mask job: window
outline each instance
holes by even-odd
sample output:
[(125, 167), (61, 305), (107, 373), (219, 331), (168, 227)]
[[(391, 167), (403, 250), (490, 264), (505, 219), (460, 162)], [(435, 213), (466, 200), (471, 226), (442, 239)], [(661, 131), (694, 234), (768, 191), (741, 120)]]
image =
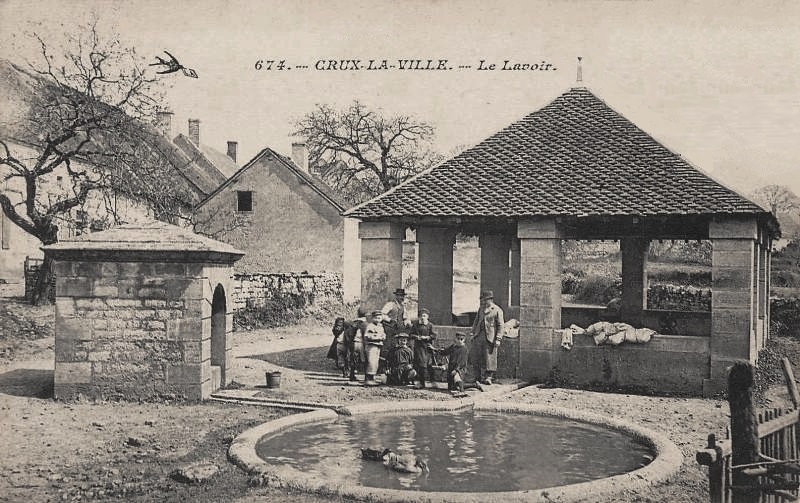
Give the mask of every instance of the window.
[(252, 202), (252, 191), (237, 191), (237, 211), (242, 212), (251, 212), (253, 207)]

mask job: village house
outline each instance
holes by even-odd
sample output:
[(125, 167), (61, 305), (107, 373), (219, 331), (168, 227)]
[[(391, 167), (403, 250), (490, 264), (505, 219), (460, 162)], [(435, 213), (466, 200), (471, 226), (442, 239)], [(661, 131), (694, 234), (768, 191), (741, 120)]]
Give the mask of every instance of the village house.
[(245, 257), (234, 266), (238, 274), (274, 275), (291, 274), (299, 277), (299, 281), (315, 281), (328, 277), (341, 282), (341, 293), (346, 299), (357, 296), (360, 282), (358, 259), (357, 221), (340, 216), (348, 206), (334, 191), (321, 180), (309, 173), (307, 148), (304, 143), (297, 142), (292, 145), (292, 158), (285, 157), (269, 147), (265, 148), (200, 203), (196, 209), (199, 232), (228, 243), (245, 252)]
[[(228, 155), (223, 154), (199, 142), (199, 120), (189, 119), (188, 135), (179, 134), (173, 138), (172, 113), (165, 111), (158, 114), (157, 124), (162, 135), (162, 147), (175, 171), (175, 181), (186, 188), (185, 214), (190, 216), (193, 206), (204, 198), (238, 169), (235, 162), (236, 142), (228, 142)], [(0, 108), (0, 137), (16, 157), (23, 159), (35, 159), (38, 155), (35, 138), (25, 125), (25, 117), (34, 99), (36, 77), (8, 61), (0, 59), (0, 94), (2, 101)], [(103, 193), (93, 193), (82, 207), (74, 209), (59, 222), (59, 240), (101, 229), (109, 224), (108, 207), (125, 222), (137, 222), (154, 220), (146, 208), (123, 197), (106, 198)], [(22, 230), (0, 211), (0, 280), (10, 283), (23, 282), (25, 259), (42, 259), (41, 241)], [(63, 168), (41, 178), (38, 198), (59, 197), (71, 188), (68, 175)], [(0, 180), (0, 189), (16, 205), (22, 203), (23, 193), (19, 177), (8, 180)], [(102, 166), (93, 166), (79, 159), (75, 164), (77, 169), (102, 169)], [(142, 129), (149, 130), (151, 126), (142, 124)]]

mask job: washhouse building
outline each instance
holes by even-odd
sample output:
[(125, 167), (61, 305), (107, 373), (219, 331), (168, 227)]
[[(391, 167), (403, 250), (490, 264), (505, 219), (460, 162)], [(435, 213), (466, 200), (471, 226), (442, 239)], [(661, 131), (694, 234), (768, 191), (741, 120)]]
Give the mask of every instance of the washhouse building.
[[(768, 299), (771, 242), (781, 234), (776, 219), (761, 207), (714, 180), (651, 137), (584, 87), (576, 87), (473, 147), (377, 197), (345, 212), (345, 216), (358, 218), (361, 247), (361, 299), (369, 306), (379, 306), (401, 282), (402, 266), (401, 246), (406, 228), (415, 228), (419, 251), (419, 304), (430, 309), (433, 322), (443, 326), (442, 334), (451, 333), (453, 258), (453, 242), (458, 232), (479, 236), (481, 257), (480, 289), (491, 289), (507, 316), (520, 319), (519, 338), (506, 340), (500, 348), (499, 374), (540, 383), (555, 372), (560, 379), (579, 385), (597, 383), (654, 390), (710, 395), (724, 388), (727, 370), (737, 358), (754, 362), (768, 334), (769, 318)], [(597, 309), (561, 306), (561, 252), (562, 240), (619, 240), (622, 265), (621, 320), (636, 326), (657, 329), (666, 314), (674, 318), (677, 335), (657, 335), (647, 344), (596, 347), (590, 337), (577, 338), (571, 351), (561, 349), (562, 329), (574, 323), (584, 327), (597, 320)], [(712, 312), (672, 312), (647, 310), (647, 251), (652, 240), (710, 240), (712, 244)]]

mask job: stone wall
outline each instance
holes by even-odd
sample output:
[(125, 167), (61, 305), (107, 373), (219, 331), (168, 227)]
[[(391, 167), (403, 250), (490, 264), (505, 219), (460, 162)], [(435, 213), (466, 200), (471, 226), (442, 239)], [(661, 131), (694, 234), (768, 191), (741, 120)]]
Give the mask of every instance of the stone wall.
[[(74, 399), (81, 395), (92, 398), (136, 400), (168, 397), (197, 400), (208, 397), (214, 388), (225, 382), (224, 369), (229, 366), (230, 357), (224, 364), (211, 365), (211, 302), (214, 289), (219, 283), (230, 292), (230, 267), (192, 263), (63, 261), (57, 261), (55, 365), (54, 396), (61, 399)], [(225, 321), (226, 353), (230, 353), (232, 324), (232, 315), (229, 308)]]
[(248, 309), (262, 307), (271, 299), (281, 296), (300, 296), (304, 301), (304, 306), (322, 302), (342, 302), (342, 275), (338, 273), (305, 274), (301, 273), (256, 273), (246, 274), (238, 273), (234, 274), (232, 295), (233, 299), (233, 310)]

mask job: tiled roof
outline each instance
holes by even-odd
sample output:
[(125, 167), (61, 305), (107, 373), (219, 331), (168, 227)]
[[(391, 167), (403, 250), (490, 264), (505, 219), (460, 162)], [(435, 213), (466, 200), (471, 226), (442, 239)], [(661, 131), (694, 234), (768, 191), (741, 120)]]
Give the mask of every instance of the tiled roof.
[(214, 190), (202, 201), (196, 206), (199, 208), (218, 194), (226, 187), (232, 183), (244, 172), (263, 158), (271, 157), (279, 162), (301, 180), (330, 203), (338, 212), (342, 212), (349, 205), (322, 180), (306, 172), (300, 168), (288, 157), (281, 155), (270, 148), (266, 147), (228, 179)]
[(85, 234), (77, 237), (62, 240), (57, 243), (42, 247), (48, 251), (92, 251), (96, 250), (111, 251), (195, 252), (214, 252), (241, 256), (245, 254), (228, 244), (193, 233), (191, 230), (161, 222), (153, 221), (151, 222), (125, 224), (102, 231)]
[(573, 88), (550, 103), (453, 158), (424, 172), (379, 196), (347, 211), (344, 215), (367, 219), (391, 217), (462, 217), (466, 216), (487, 217), (630, 215), (674, 215), (732, 213), (766, 213), (761, 207), (717, 182), (659, 143), (585, 88)]

